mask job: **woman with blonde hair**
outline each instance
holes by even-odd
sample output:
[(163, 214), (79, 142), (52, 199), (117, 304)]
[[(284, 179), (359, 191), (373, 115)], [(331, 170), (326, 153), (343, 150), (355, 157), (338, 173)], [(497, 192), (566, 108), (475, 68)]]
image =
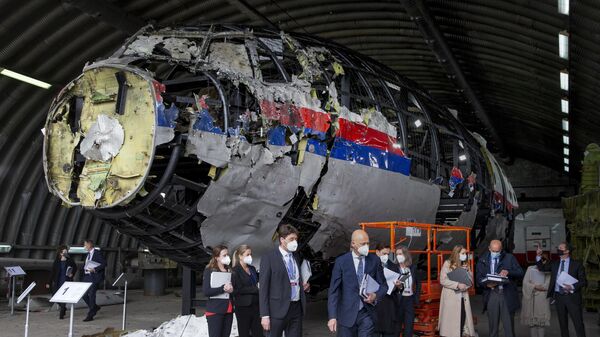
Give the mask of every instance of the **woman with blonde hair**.
[[(551, 273), (546, 273), (539, 271), (536, 264), (528, 267), (523, 280), (522, 289), (523, 297), (522, 297), (521, 320), (522, 324), (530, 327), (530, 337), (544, 337), (546, 327), (550, 325), (551, 312), (549, 299), (547, 297), (547, 292), (550, 282)], [(544, 263), (548, 260), (547, 256), (543, 256)]]
[(259, 308), (259, 299), (258, 276), (256, 269), (252, 265), (253, 261), (251, 248), (247, 245), (242, 245), (238, 247), (233, 256), (233, 267), (232, 271), (233, 293), (235, 308), (235, 313), (237, 320), (239, 337), (249, 337), (250, 333), (254, 337), (263, 337), (263, 332)]
[(465, 284), (450, 280), (446, 275), (457, 268), (464, 268), (468, 270), (471, 277), (471, 286), (473, 283), (472, 272), (469, 267), (467, 251), (463, 246), (457, 245), (453, 249), (449, 259), (444, 262), (440, 272), (439, 278), (442, 289), (440, 303), (438, 327), (440, 336), (445, 337), (472, 337), (476, 335), (474, 327), (468, 291), (469, 286)]
[(403, 337), (413, 337), (413, 327), (415, 316), (415, 306), (419, 306), (420, 293), (421, 287), (420, 280), (417, 274), (416, 267), (412, 262), (412, 256), (406, 246), (399, 246), (395, 252), (400, 274), (400, 279), (396, 281), (396, 285), (399, 289), (398, 296), (398, 319), (399, 329)]
[(229, 266), (231, 262), (227, 247), (223, 245), (217, 245), (212, 250), (212, 257), (205, 269), (203, 275), (203, 292), (207, 298), (205, 315), (208, 323), (209, 337), (229, 337), (231, 330), (233, 319), (233, 304), (230, 298), (215, 298), (216, 296), (224, 294), (231, 294), (233, 291), (232, 283), (228, 283), (218, 287), (211, 287), (211, 276), (213, 272), (230, 272)]

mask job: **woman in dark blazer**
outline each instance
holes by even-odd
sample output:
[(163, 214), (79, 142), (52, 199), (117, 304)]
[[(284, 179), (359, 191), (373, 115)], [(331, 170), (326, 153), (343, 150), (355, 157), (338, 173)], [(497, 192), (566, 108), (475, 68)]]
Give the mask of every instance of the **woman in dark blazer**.
[[(72, 281), (77, 269), (77, 267), (73, 259), (68, 255), (68, 246), (62, 245), (57, 248), (55, 260), (54, 259), (51, 275), (51, 283), (46, 285), (47, 288), (51, 290), (53, 294), (61, 287), (64, 282), (68, 281)], [(63, 303), (59, 303), (60, 310), (59, 313), (59, 318), (64, 319), (66, 312), (66, 305)]]
[(236, 251), (233, 258), (233, 263), (232, 276), (234, 304), (238, 327), (239, 337), (249, 337), (251, 332), (252, 337), (263, 337), (263, 332), (259, 310), (259, 302), (258, 275), (254, 266), (252, 266), (252, 253), (250, 247), (246, 245), (241, 245)]
[(233, 293), (233, 288), (231, 282), (225, 284), (219, 287), (211, 288), (211, 276), (213, 272), (230, 272), (229, 264), (231, 263), (227, 247), (220, 245), (213, 248), (212, 253), (212, 257), (209, 263), (204, 270), (203, 279), (203, 291), (207, 299), (205, 315), (208, 323), (209, 337), (229, 337), (230, 335), (233, 318), (233, 306), (231, 298), (214, 298), (215, 296)]
[[(378, 301), (375, 307), (374, 336), (379, 337), (396, 337), (399, 335), (398, 318), (399, 303), (398, 294), (399, 288), (395, 286), (390, 295), (386, 295)], [(376, 254), (380, 259), (383, 268), (387, 268), (394, 272), (399, 273), (398, 265), (389, 260), (390, 247), (379, 244), (376, 247)]]
[(396, 250), (396, 258), (401, 276), (409, 276), (402, 282), (396, 280), (396, 286), (399, 287), (398, 298), (399, 302), (398, 319), (399, 327), (403, 337), (413, 337), (413, 327), (415, 315), (415, 306), (419, 305), (421, 285), (416, 269), (416, 267), (413, 263), (411, 255), (406, 246), (399, 246)]

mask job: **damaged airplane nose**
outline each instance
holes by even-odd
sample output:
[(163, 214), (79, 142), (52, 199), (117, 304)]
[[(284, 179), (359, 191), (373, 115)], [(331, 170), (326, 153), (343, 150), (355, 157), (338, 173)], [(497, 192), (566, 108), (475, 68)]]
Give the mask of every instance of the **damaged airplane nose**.
[[(109, 58), (86, 66), (82, 75), (69, 84), (53, 102), (45, 125), (44, 166), (49, 190), (69, 206), (83, 206), (157, 252), (192, 267), (200, 267), (206, 256), (205, 247), (223, 243), (231, 247), (249, 243), (256, 257), (274, 245), (271, 239), (280, 222), (292, 223), (301, 230), (302, 249), (326, 259), (346, 250), (350, 233), (360, 222), (392, 220), (453, 223), (469, 226), (489, 218), (480, 214), (510, 214), (517, 205), (513, 189), (479, 135), (468, 132), (454, 116), (413, 83), (380, 64), (340, 46), (309, 36), (242, 27), (214, 25), (155, 29), (146, 26)], [(424, 245), (425, 239), (412, 232), (410, 245)], [(439, 245), (457, 244), (457, 238)]]

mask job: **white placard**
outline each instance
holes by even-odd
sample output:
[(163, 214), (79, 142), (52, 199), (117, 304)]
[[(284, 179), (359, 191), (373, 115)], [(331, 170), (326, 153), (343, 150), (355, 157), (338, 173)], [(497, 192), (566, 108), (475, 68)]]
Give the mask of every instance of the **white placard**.
[(20, 303), (31, 291), (36, 285), (36, 282), (32, 282), (23, 292), (18, 298), (17, 301), (17, 303)]
[(15, 276), (27, 275), (26, 274), (26, 272), (19, 266), (9, 266), (3, 268), (6, 270), (10, 277)]
[(64, 282), (62, 286), (58, 290), (50, 300), (50, 302), (64, 303), (71, 304), (76, 304), (87, 291), (91, 287), (92, 283), (90, 282)]
[(406, 230), (406, 236), (415, 237), (420, 237), (421, 235), (421, 229), (413, 227), (407, 227)]

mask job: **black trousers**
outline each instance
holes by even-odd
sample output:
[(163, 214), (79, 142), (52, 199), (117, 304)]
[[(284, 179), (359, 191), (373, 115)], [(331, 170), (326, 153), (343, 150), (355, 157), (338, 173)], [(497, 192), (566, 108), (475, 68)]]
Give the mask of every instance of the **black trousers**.
[(555, 298), (556, 308), (562, 337), (569, 337), (568, 316), (571, 318), (576, 332), (576, 337), (586, 337), (583, 319), (583, 308), (581, 298), (579, 295), (571, 294), (561, 295), (556, 293)]
[(466, 318), (465, 303), (464, 305), (465, 299), (463, 298), (461, 298), (461, 319), (460, 328), (460, 332), (459, 336), (462, 336), (463, 334)]
[(98, 284), (94, 282), (93, 282), (89, 289), (83, 297), (84, 302), (85, 302), (88, 307), (88, 312), (87, 317), (92, 317), (97, 314), (95, 313), (97, 312), (96, 307), (97, 307), (96, 302), (96, 293), (98, 288)]
[(399, 315), (398, 320), (401, 332), (403, 337), (413, 337), (413, 328), (415, 315), (414, 302), (415, 304), (414, 295), (410, 296), (405, 296), (399, 295)]
[(258, 304), (253, 304), (249, 306), (239, 306), (235, 308), (235, 314), (237, 319), (237, 323), (238, 327), (239, 337), (249, 337), (250, 335), (253, 337), (264, 337), (263, 330), (261, 323), (261, 319)]
[(300, 301), (295, 301), (290, 303), (288, 311), (283, 319), (278, 319), (270, 318), (270, 330), (268, 334), (269, 337), (282, 337), (284, 331), (286, 337), (302, 337), (302, 322), (303, 318), (302, 305)]
[(230, 336), (233, 319), (233, 313), (227, 313), (225, 314), (213, 314), (206, 317), (208, 326), (209, 337), (228, 337)]

